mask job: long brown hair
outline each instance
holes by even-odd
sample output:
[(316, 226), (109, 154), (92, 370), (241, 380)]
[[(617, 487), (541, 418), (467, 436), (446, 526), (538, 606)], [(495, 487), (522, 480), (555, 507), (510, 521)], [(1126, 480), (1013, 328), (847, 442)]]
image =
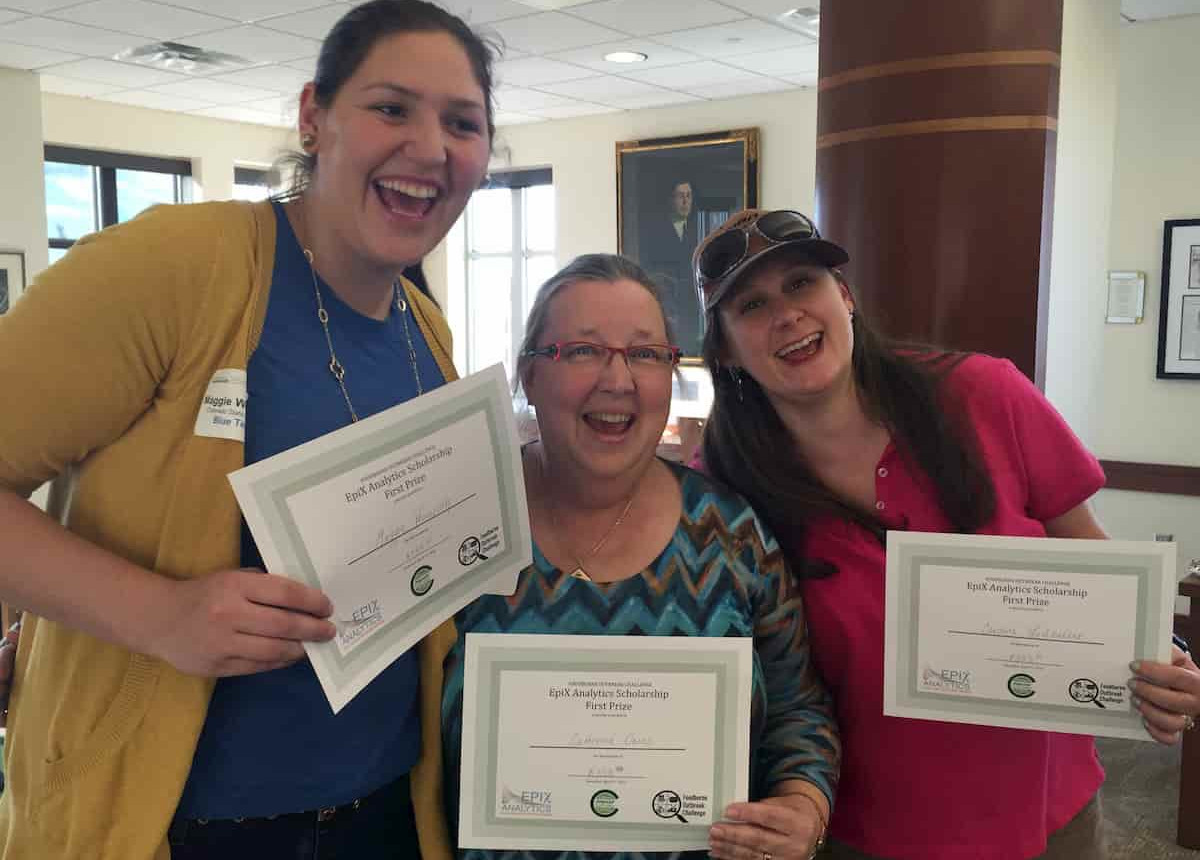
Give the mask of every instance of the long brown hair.
[[(720, 357), (729, 353), (719, 305), (707, 311), (702, 354), (714, 383), (714, 404), (704, 431), (703, 452), (706, 468), (717, 479), (742, 493), (788, 547), (792, 568), (799, 577), (827, 576), (836, 570), (828, 561), (795, 557), (807, 524), (818, 517), (830, 516), (859, 525), (884, 542), (885, 527), (876, 516), (841, 497), (821, 482), (798, 454), (786, 428), (759, 384), (743, 370), (721, 366)], [(852, 371), (866, 413), (889, 430), (899, 450), (932, 479), (942, 508), (958, 532), (974, 532), (992, 518), (996, 504), (993, 484), (982, 462), (972, 428), (957, 417), (961, 411), (943, 400), (941, 380), (968, 355), (924, 346), (903, 345), (885, 339), (869, 325), (858, 303), (851, 322), (853, 334)], [(831, 270), (835, 278), (849, 290), (839, 271)], [(723, 299), (729, 302), (736, 288)]]

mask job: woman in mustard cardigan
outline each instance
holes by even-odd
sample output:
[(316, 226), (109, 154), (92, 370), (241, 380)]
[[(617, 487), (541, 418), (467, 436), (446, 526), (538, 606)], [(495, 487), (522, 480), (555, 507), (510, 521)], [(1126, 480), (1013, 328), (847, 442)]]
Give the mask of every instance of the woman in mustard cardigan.
[[(300, 96), (300, 187), (287, 201), (161, 207), (81, 241), (0, 320), (0, 373), (6, 401), (0, 433), (0, 600), (27, 609), (18, 652), (6, 749), (8, 785), (0, 805), (0, 858), (99, 858), (322, 857), (338, 851), (376, 858), (418, 855), (408, 775), (419, 755), (418, 655), (404, 656), (335, 718), (325, 702), (301, 643), (331, 638), (330, 604), (321, 592), (255, 570), (263, 561), (242, 522), (225, 474), (428, 391), (453, 377), (447, 328), (436, 307), (400, 275), (442, 240), (485, 174), (492, 139), (491, 50), (461, 19), (420, 0), (376, 0), (347, 12), (323, 42), (315, 78)], [(76, 485), (66, 529), (26, 501), (39, 484), (71, 473)], [(212, 420), (205, 395), (245, 399), (244, 433)]]

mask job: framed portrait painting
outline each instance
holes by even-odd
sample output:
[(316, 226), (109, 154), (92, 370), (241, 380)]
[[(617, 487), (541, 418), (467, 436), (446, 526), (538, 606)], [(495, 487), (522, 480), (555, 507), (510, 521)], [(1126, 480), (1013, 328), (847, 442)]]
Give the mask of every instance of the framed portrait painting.
[(685, 363), (698, 363), (705, 322), (692, 275), (692, 255), (700, 239), (738, 210), (759, 205), (759, 130), (752, 128), (675, 137), (618, 142), (616, 146), (618, 252), (637, 261), (661, 285), (675, 339), (681, 348)]
[(0, 315), (6, 314), (14, 300), (18, 297), (25, 287), (25, 266), (24, 253), (20, 251), (0, 250)]
[(1166, 220), (1164, 228), (1157, 377), (1163, 379), (1200, 379), (1200, 219)]

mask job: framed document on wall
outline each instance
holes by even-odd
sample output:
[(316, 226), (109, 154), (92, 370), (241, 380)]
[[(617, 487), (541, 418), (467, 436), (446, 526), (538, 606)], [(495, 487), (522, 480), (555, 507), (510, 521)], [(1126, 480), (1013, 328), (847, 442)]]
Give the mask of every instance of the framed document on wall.
[(1163, 252), (1157, 375), (1160, 379), (1200, 379), (1200, 218), (1169, 220), (1164, 223)]

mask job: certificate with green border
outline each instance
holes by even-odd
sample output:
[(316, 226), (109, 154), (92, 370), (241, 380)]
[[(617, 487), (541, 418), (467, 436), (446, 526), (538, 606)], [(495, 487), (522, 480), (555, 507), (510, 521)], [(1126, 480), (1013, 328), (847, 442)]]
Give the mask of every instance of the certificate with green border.
[(335, 713), (384, 669), (446, 619), (483, 593), (512, 593), (520, 570), (531, 562), (532, 550), (517, 432), (503, 366), (497, 365), (229, 475), (231, 484), (268, 570), (323, 590), (332, 601), (337, 635), (332, 642), (306, 644), (306, 651)]
[(753, 642), (750, 638), (472, 634), (466, 635), (458, 846), (465, 848), (598, 851), (670, 851), (706, 849), (709, 828), (729, 802), (747, 799)]
[(937, 534), (888, 532), (885, 631), (884, 713), (888, 715), (996, 726), (1150, 740), (1126, 687), (1133, 659), (1169, 660), (1176, 575), (1175, 545), (1169, 543)]

